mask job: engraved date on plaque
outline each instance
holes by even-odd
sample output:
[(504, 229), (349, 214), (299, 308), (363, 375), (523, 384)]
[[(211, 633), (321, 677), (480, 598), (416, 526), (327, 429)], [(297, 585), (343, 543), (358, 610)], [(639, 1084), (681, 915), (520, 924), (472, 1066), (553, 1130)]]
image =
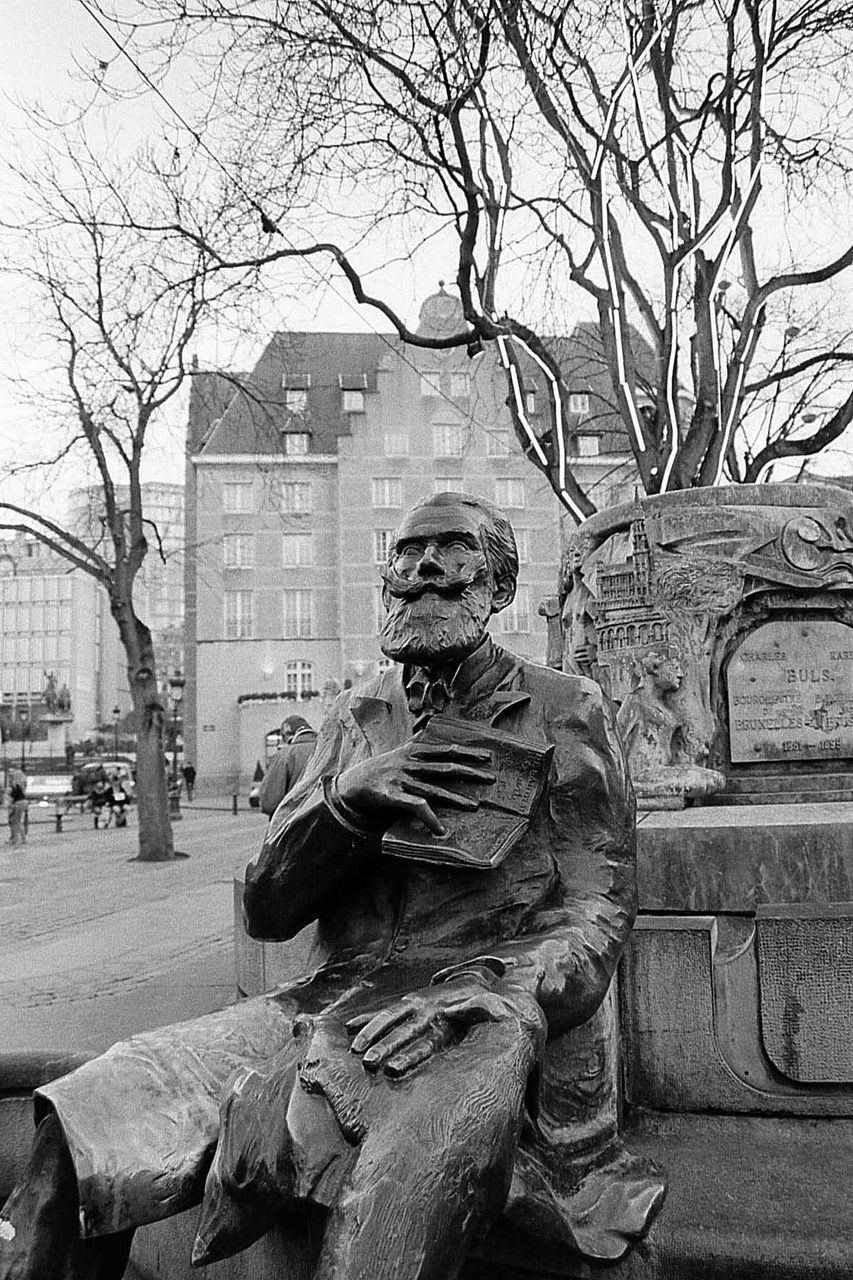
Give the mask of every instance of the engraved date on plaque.
[(749, 636), (732, 657), (727, 672), (731, 760), (734, 764), (770, 760), (841, 759), (853, 757), (853, 629), (840, 622), (819, 620), (796, 620), (764, 624)]

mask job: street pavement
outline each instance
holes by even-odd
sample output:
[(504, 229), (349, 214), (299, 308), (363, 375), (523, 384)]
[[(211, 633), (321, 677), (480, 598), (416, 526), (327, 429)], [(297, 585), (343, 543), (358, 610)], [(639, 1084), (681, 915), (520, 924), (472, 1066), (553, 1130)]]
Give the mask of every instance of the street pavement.
[(132, 810), (128, 829), (93, 830), (90, 814), (64, 818), (62, 834), (56, 832), (52, 809), (32, 808), (29, 841), (23, 848), (10, 846), (5, 820), (0, 831), (0, 1056), (36, 1052), (95, 1053), (129, 1034), (221, 1008), (235, 999), (233, 944), (233, 871), (243, 868), (260, 847), (266, 819), (243, 805), (235, 817), (225, 798), (183, 805), (184, 820), (174, 825), (176, 847), (190, 856), (167, 863), (133, 862), (137, 852), (136, 812)]

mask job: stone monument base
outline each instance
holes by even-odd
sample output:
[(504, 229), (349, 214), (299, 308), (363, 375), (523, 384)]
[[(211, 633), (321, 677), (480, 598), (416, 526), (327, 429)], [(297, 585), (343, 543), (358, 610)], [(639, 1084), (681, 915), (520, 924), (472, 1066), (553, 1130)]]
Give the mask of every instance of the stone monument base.
[(44, 714), (40, 718), (40, 723), (46, 726), (47, 732), (47, 750), (46, 754), (50, 757), (64, 757), (68, 738), (68, 727), (73, 721), (73, 716), (69, 713), (59, 712)]
[[(849, 1166), (853, 1121), (812, 1123), (799, 1119), (684, 1115), (638, 1112), (631, 1119), (625, 1133), (632, 1149), (668, 1167), (670, 1188), (664, 1210), (654, 1222), (648, 1236), (621, 1263), (591, 1266), (567, 1247), (545, 1245), (499, 1224), (480, 1248), (471, 1253), (461, 1280), (674, 1280), (850, 1280), (853, 1249), (845, 1224), (849, 1222)], [(310, 1280), (321, 1223), (295, 1220), (286, 1232), (274, 1230), (244, 1253), (194, 1272), (189, 1262), (197, 1211), (139, 1230), (125, 1280), (196, 1280), (201, 1273), (212, 1280)]]

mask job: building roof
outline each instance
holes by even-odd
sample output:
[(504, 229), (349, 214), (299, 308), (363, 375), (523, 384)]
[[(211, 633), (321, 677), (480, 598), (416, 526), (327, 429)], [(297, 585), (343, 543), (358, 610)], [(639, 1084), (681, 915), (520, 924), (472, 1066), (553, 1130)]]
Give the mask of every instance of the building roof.
[[(346, 389), (376, 392), (378, 368), (388, 354), (388, 345), (397, 345), (396, 338), (369, 333), (291, 332), (274, 334), (249, 378), (233, 379), (230, 403), (202, 441), (198, 452), (218, 454), (282, 453), (282, 434), (309, 432), (311, 454), (336, 454), (338, 436), (349, 434), (349, 417), (341, 411), (341, 391)], [(306, 412), (295, 412), (288, 409), (286, 390), (308, 391)]]
[[(188, 445), (191, 455), (284, 454), (283, 436), (296, 432), (309, 435), (309, 454), (336, 455), (338, 438), (350, 434), (350, 414), (343, 411), (342, 391), (376, 392), (378, 371), (403, 358), (404, 346), (395, 334), (314, 331), (276, 332), (250, 375), (196, 374), (192, 385)], [(602, 453), (629, 453), (627, 432), (613, 405), (613, 395), (596, 322), (579, 321), (570, 335), (544, 339), (559, 359), (570, 392), (590, 396), (589, 412), (577, 421), (581, 431), (600, 435)], [(420, 310), (418, 333), (438, 336), (464, 328), (460, 299), (442, 288), (425, 299)], [(406, 358), (415, 366), (442, 358), (467, 364), (465, 347), (448, 352), (412, 348)], [(519, 358), (527, 389), (545, 393), (547, 380), (541, 368), (522, 350)], [(654, 364), (651, 350), (639, 333), (635, 333), (634, 352), (637, 366), (651, 383)]]

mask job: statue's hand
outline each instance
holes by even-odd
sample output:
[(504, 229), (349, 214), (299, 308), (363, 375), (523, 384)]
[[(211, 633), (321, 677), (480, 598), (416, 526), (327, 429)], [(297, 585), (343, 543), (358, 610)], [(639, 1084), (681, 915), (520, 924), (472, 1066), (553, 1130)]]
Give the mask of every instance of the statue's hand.
[(495, 782), (495, 774), (488, 769), (492, 759), (488, 751), (454, 745), (434, 746), (411, 740), (399, 747), (366, 760), (345, 770), (337, 779), (338, 792), (345, 803), (365, 818), (391, 820), (402, 811), (421, 820), (434, 834), (441, 836), (445, 831), (430, 805), (437, 802), (468, 810), (477, 809), (477, 801), (451, 790), (453, 783), (472, 782), (489, 785)]
[(463, 1036), (468, 1028), (478, 1023), (499, 1021), (516, 1015), (509, 1001), (499, 994), (485, 988), (474, 978), (464, 977), (406, 995), (393, 1005), (376, 1013), (356, 1016), (347, 1021), (347, 1029), (354, 1038), (350, 1047), (354, 1053), (362, 1055), (365, 1069), (374, 1072), (380, 1069), (393, 1078), (401, 1076)]

